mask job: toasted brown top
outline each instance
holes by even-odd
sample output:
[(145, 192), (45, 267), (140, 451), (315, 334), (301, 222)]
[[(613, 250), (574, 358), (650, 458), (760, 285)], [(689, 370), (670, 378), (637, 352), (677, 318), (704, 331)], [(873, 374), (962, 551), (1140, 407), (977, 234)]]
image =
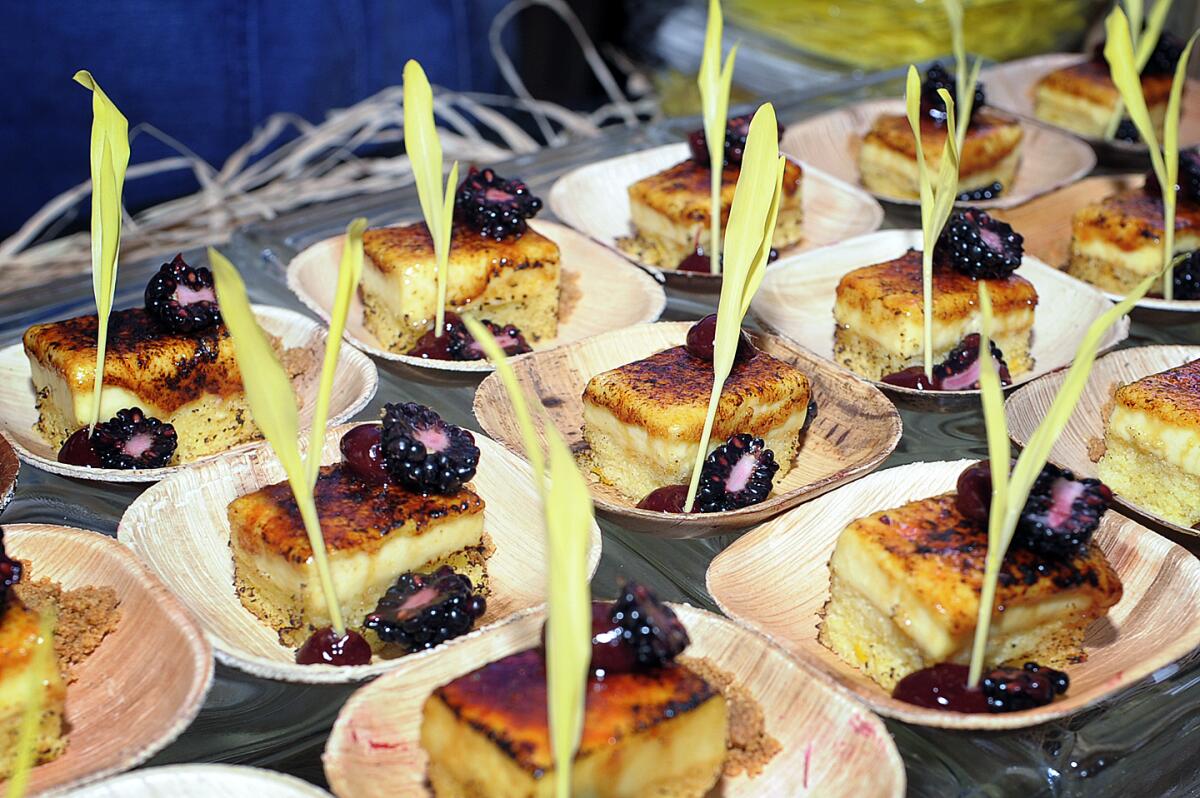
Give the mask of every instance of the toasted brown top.
[[(172, 412), (204, 393), (226, 396), (241, 392), (242, 385), (231, 339), (224, 325), (195, 334), (165, 332), (153, 322), (142, 307), (113, 312), (110, 316), (105, 366), (105, 384), (125, 388), (167, 412)], [(50, 370), (62, 375), (73, 390), (90, 391), (94, 380), (98, 318), (93, 315), (29, 327), (24, 336), (24, 347), (28, 356)]]
[[(674, 347), (593, 377), (585, 388), (583, 401), (605, 408), (623, 422), (643, 427), (651, 434), (662, 438), (700, 441), (713, 383), (712, 363), (692, 356), (684, 346)], [(754, 358), (737, 361), (724, 385), (713, 429), (714, 439), (722, 440), (738, 432), (761, 436), (787, 419), (792, 413), (807, 409), (810, 396), (810, 386), (807, 377), (793, 366), (759, 351)]]
[[(884, 310), (896, 315), (923, 314), (922, 253), (916, 250), (910, 250), (897, 259), (857, 269), (843, 276), (836, 291), (838, 305), (858, 308), (876, 314)], [(935, 321), (951, 321), (961, 319), (973, 313), (978, 299), (978, 281), (954, 269), (935, 266), (933, 273), (933, 305)], [(1007, 278), (986, 280), (995, 312), (1000, 315), (1036, 305), (1038, 301), (1036, 290), (1030, 282), (1015, 273)]]
[[(1019, 145), (1023, 137), (1022, 128), (1015, 118), (989, 108), (982, 108), (972, 118), (960, 157), (960, 175), (967, 176), (993, 168)], [(883, 114), (878, 117), (864, 140), (886, 148), (915, 161), (916, 157), (915, 141), (907, 116)], [(939, 163), (946, 138), (946, 127), (936, 124), (932, 117), (922, 115), (921, 134), (926, 162), (932, 165)]]
[(33, 658), (40, 632), (40, 619), (37, 613), (22, 602), (16, 596), (12, 596), (0, 618), (0, 682), (18, 673), (29, 665)]
[[(1053, 71), (1042, 77), (1035, 86), (1036, 90), (1046, 89), (1071, 95), (1101, 106), (1115, 106), (1119, 98), (1119, 93), (1112, 81), (1107, 61), (1094, 59)], [(1141, 77), (1142, 90), (1148, 106), (1152, 107), (1167, 102), (1172, 82), (1171, 75), (1153, 75)]]
[[(485, 283), (505, 268), (530, 268), (546, 262), (558, 262), (559, 252), (556, 244), (530, 228), (518, 238), (509, 238), (499, 241), (485, 237), (463, 224), (455, 222), (452, 229), (449, 259), (452, 272), (454, 265), (486, 263), (491, 264), (491, 271), (485, 275)], [(424, 222), (414, 224), (366, 230), (363, 237), (364, 252), (377, 269), (388, 274), (410, 268), (415, 264), (430, 263), (435, 259), (432, 239)]]
[[(1140, 189), (1131, 189), (1106, 198), (1100, 202), (1086, 206), (1076, 211), (1072, 221), (1072, 229), (1075, 239), (1080, 242), (1088, 242), (1100, 239), (1125, 251), (1133, 251), (1147, 246), (1162, 247), (1160, 239), (1163, 233), (1164, 215), (1161, 197), (1151, 195)], [(1176, 231), (1200, 234), (1200, 204), (1185, 201), (1177, 203), (1176, 218)]]
[(1200, 360), (1195, 360), (1175, 368), (1146, 377), (1118, 388), (1115, 394), (1115, 400), (1118, 404), (1156, 416), (1169, 423), (1184, 427), (1200, 427)]
[[(680, 224), (689, 225), (709, 223), (711, 203), (710, 168), (689, 158), (667, 169), (635, 182), (628, 190), (631, 201), (641, 202)], [(722, 176), (722, 224), (726, 223), (740, 171), (740, 166), (725, 166)], [(801, 166), (786, 158), (783, 185), (784, 197), (792, 197), (799, 191), (802, 178)]]
[[(943, 608), (955, 630), (974, 628), (987, 551), (987, 535), (982, 526), (963, 517), (955, 507), (955, 495), (951, 493), (912, 502), (856, 520), (847, 530), (876, 551), (878, 564), (895, 580), (906, 585), (920, 597), (923, 604)], [(1092, 612), (1097, 616), (1118, 602), (1122, 593), (1120, 580), (1098, 546), (1092, 542), (1085, 554), (1068, 561), (1052, 560), (1013, 545), (1007, 553), (1000, 572), (996, 598), (997, 608), (1035, 603), (1067, 590), (1083, 590), (1093, 595)]]
[[(420, 536), (444, 520), (484, 512), (484, 502), (477, 494), (465, 488), (450, 496), (416, 494), (396, 485), (376, 485), (364, 482), (340, 464), (322, 467), (314, 492), (318, 516), (326, 545), (333, 551), (375, 551), (394, 535)], [(227, 508), (232, 533), (244, 550), (254, 552), (267, 550), (296, 563), (307, 561), (312, 552), (298, 507), (288, 482), (280, 482), (235, 499)]]
[[(435, 690), (429, 701), (439, 700), (462, 721), (489, 738), (519, 766), (528, 771), (549, 771), (553, 766), (548, 734), (546, 676), (543, 652), (533, 648), (492, 662)], [(603, 680), (589, 679), (586, 692), (585, 722), (578, 756), (584, 757), (599, 749), (609, 747), (630, 736), (695, 709), (711, 699), (722, 700), (720, 693), (695, 673), (680, 665), (669, 665), (663, 668), (640, 673), (607, 674)]]

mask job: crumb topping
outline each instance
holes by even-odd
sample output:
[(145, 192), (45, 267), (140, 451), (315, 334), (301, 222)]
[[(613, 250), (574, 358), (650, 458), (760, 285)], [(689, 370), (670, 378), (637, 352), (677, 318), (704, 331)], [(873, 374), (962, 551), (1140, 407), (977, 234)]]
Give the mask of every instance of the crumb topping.
[[(64, 590), (61, 585), (46, 578), (35, 580), (27, 578), (13, 588), (22, 601), (39, 613), (49, 609), (58, 616), (55, 631), (55, 651), (68, 683), (74, 682), (77, 677), (76, 669), (98, 648), (106, 637), (117, 628), (120, 618), (120, 602), (114, 589), (110, 587), (85, 586), (72, 590)], [(31, 574), (30, 563), (24, 562), (25, 574)]]
[(681, 657), (678, 661), (722, 692), (726, 700), (729, 713), (729, 727), (727, 743), (727, 754), (724, 765), (723, 776), (732, 777), (744, 774), (751, 778), (760, 774), (766, 765), (782, 748), (778, 740), (767, 732), (762, 708), (746, 688), (736, 683), (733, 675), (719, 668), (708, 659)]

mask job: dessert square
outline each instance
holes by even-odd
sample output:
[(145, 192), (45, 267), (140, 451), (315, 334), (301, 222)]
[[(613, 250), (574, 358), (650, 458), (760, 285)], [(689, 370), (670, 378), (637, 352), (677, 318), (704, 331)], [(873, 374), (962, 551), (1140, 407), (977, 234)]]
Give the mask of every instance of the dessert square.
[[(956, 508), (954, 493), (919, 500), (852, 521), (841, 534), (830, 562), (831, 584), (818, 639), (822, 644), (889, 692), (902, 677), (941, 662), (969, 663), (987, 549), (987, 535), (982, 526), (964, 518)], [(1118, 578), (1096, 543), (1089, 544), (1086, 554), (1067, 561), (1045, 559), (1025, 549), (1010, 548), (1001, 570), (984, 666), (1031, 660), (1056, 669), (1083, 657), (1082, 641), (1087, 626), (1120, 600), (1122, 589)]]
[[(141, 307), (113, 312), (110, 316), (99, 419), (108, 421), (121, 409), (138, 407), (147, 415), (174, 426), (178, 442), (173, 462), (185, 462), (251, 441), (259, 435), (246, 402), (231, 337), (224, 326), (191, 334), (165, 332)], [(29, 360), (39, 418), (36, 428), (53, 448), (58, 449), (70, 434), (85, 425), (89, 416), (95, 370), (98, 318), (93, 315), (29, 327), (23, 338), (25, 351)]]
[(1116, 390), (1105, 426), (1105, 452), (1098, 464), (1100, 479), (1123, 498), (1181, 526), (1190, 527), (1200, 522), (1200, 359), (1120, 387)]
[(44, 659), (46, 666), (38, 668), (37, 642), (41, 632), (40, 616), (10, 593), (6, 609), (0, 609), (0, 727), (0, 780), (6, 779), (12, 774), (30, 684), (40, 684), (42, 712), (35, 741), (35, 762), (44, 762), (59, 756), (66, 748), (64, 711), (67, 688), (60, 672), (58, 658), (52, 654)]
[[(519, 237), (497, 241), (456, 222), (451, 234), (446, 301), (447, 311), (470, 315), (502, 326), (515, 325), (530, 343), (547, 340), (557, 336), (560, 281), (559, 249), (553, 242), (530, 228)], [(423, 222), (410, 225), (367, 230), (363, 238), (365, 258), (360, 293), (364, 306), (364, 324), (389, 351), (403, 354), (410, 351), (423, 334), (431, 330), (437, 306), (436, 265), (432, 241)]]
[[(923, 315), (922, 253), (911, 249), (897, 259), (857, 269), (842, 277), (836, 290), (834, 360), (863, 377), (874, 380), (922, 363)], [(993, 340), (1002, 350), (1011, 375), (1015, 377), (1034, 367), (1030, 350), (1037, 293), (1031, 282), (1015, 274), (1006, 278), (986, 280), (994, 308)], [(935, 266), (933, 273), (933, 362), (940, 362), (969, 334), (980, 330), (981, 315), (978, 309), (978, 281), (952, 268)]]
[[(340, 464), (322, 468), (313, 491), (334, 583), (346, 624), (356, 627), (402, 572), (426, 571), (447, 563), (470, 578), (475, 586), (484, 584), (483, 570), (488, 546), (484, 534), (484, 501), (466, 487), (452, 495), (421, 495), (393, 485), (368, 484)], [(235, 586), (243, 605), (279, 633), (282, 644), (298, 647), (314, 629), (330, 625), (329, 612), (312, 559), (312, 550), (289, 483), (283, 481), (235, 499), (228, 507)]]
[[(603, 679), (589, 678), (586, 694), (586, 714), (580, 747), (573, 765), (573, 794), (593, 796), (667, 796), (695, 798), (706, 795), (720, 776), (726, 753), (728, 710), (722, 693), (684, 665), (672, 664), (647, 672), (607, 674)], [(437, 689), (425, 702), (420, 742), (429, 755), (429, 778), (436, 795), (490, 797), (553, 796), (554, 771), (549, 742), (545, 664), (542, 653), (535, 649), (514, 654), (473, 671)]]
[[(630, 212), (635, 235), (619, 242), (623, 249), (641, 262), (664, 269), (674, 269), (699, 247), (708, 250), (710, 238), (711, 204), (710, 168), (689, 158), (665, 170), (638, 181), (629, 187)], [(799, 243), (802, 237), (803, 207), (801, 167), (790, 159), (785, 162), (783, 185), (777, 222), (772, 242), (773, 248), (782, 249)], [(722, 205), (721, 220), (722, 230), (726, 224), (740, 170), (740, 166), (726, 166), (723, 171), (721, 197)]]
[[(1114, 294), (1126, 294), (1149, 276), (1161, 271), (1164, 224), (1163, 204), (1160, 197), (1150, 195), (1139, 188), (1120, 193), (1078, 210), (1071, 219), (1072, 235), (1067, 272)], [(1200, 204), (1180, 200), (1177, 204), (1174, 255), (1200, 249)]]
[[(1092, 138), (1101, 139), (1105, 136), (1121, 96), (1111, 79), (1108, 63), (1101, 59), (1088, 61), (1056, 70), (1042, 77), (1034, 87), (1034, 113), (1038, 119)], [(1171, 75), (1142, 75), (1141, 80), (1142, 89), (1157, 136), (1161, 137), (1166, 107), (1172, 82)]]
[[(918, 199), (920, 195), (919, 169), (916, 158), (915, 140), (907, 116), (900, 114), (879, 115), (863, 141), (857, 159), (863, 185), (870, 191), (886, 196)], [(988, 108), (981, 108), (972, 117), (960, 156), (959, 192), (970, 192), (998, 182), (1006, 189), (1010, 188), (1019, 162), (1023, 130), (1015, 118)], [(926, 163), (936, 173), (941, 160), (947, 129), (924, 114), (921, 123), (921, 137)]]
[[(590, 379), (583, 394), (584, 436), (591, 449), (591, 464), (602, 479), (636, 501), (658, 488), (688, 481), (695, 462), (712, 389), (713, 365), (693, 356), (681, 345), (598, 375)], [(764, 440), (779, 465), (777, 482), (792, 468), (810, 399), (810, 380), (796, 368), (760, 351), (754, 357), (736, 362), (724, 386), (711, 436), (710, 450), (724, 443), (732, 434), (746, 433)]]

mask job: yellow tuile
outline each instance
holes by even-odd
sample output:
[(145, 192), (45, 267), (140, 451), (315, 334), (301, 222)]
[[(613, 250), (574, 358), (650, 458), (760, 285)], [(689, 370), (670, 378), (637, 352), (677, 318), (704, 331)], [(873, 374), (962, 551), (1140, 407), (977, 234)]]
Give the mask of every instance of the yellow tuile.
[[(299, 446), (299, 415), (293, 386), (272, 345), (258, 324), (250, 306), (242, 278), (231, 262), (211, 246), (208, 253), (222, 316), (234, 344), (235, 358), (242, 377), (245, 394), (254, 420), (283, 466), (308, 536), (321, 587), (325, 597), (334, 631), (340, 636), (345, 634), (345, 626), (329, 567), (326, 548), (313, 495), (313, 484), (309, 481)], [(320, 440), (313, 440), (309, 445), (319, 450)]]
[[(1146, 279), (1121, 301), (1092, 322), (1081, 341), (1072, 364), (1049, 409), (1021, 452), (1003, 490), (1003, 506), (997, 504), (995, 489), (989, 519), (988, 552), (972, 653), (968, 685), (977, 684), (981, 674), (1000, 567), (1015, 532), (1017, 523), (1033, 485), (1049, 457), (1051, 450), (1069, 421), (1081, 396), (1106, 331), (1134, 307), (1160, 277), (1156, 274)], [(1003, 394), (998, 380), (985, 379), (986, 373), (991, 371), (991, 364), (985, 365), (986, 357), (981, 357), (981, 388), (994, 489), (998, 473), (1008, 467), (1007, 461), (997, 463), (995, 458), (1007, 450), (1008, 433), (1003, 408)], [(980, 353), (986, 352), (987, 337), (992, 325), (991, 302), (985, 302), (986, 288), (981, 282), (981, 313), (983, 317)]]
[(361, 279), (364, 258), (362, 237), (368, 221), (360, 217), (351, 221), (347, 227), (339, 268), (337, 285), (331, 313), (327, 339), (305, 462), (308, 484), (314, 487), (318, 476), (335, 375), (350, 305)]
[(757, 110), (751, 122), (744, 154), (726, 228), (725, 265), (717, 316), (713, 362), (714, 379), (706, 418), (684, 508), (684, 512), (690, 512), (695, 498), (723, 386), (731, 371), (736, 353), (742, 321), (763, 278), (778, 213), (785, 159), (778, 154), (778, 125), (773, 106), (767, 102)]
[(32, 663), (23, 688), (26, 693), (13, 766), (6, 792), (6, 798), (20, 798), (25, 794), (32, 769), (36, 763), (36, 746), (43, 709), (44, 684), (35, 676), (46, 671), (54, 654), (53, 637), (56, 619), (52, 611), (46, 611), (39, 615), (39, 632)]
[(108, 323), (114, 299), (121, 232), (121, 201), (123, 185), (130, 154), (127, 121), (87, 70), (79, 70), (72, 79), (92, 91), (93, 118), (89, 157), (92, 183), (91, 232), (91, 251), (94, 293), (98, 316), (97, 355), (88, 426), (89, 430), (99, 421), (100, 403), (106, 352)]
[(448, 262), (451, 237), (454, 192), (457, 184), (458, 166), (457, 161), (452, 167), (444, 189), (442, 181), (443, 156), (434, 118), (432, 91), (424, 70), (416, 60), (408, 60), (403, 73), (404, 119), (404, 140), (426, 225), (433, 241), (436, 263), (437, 300), (434, 329), (439, 336), (443, 333), (446, 296)]
[(959, 151), (957, 145), (957, 120), (954, 100), (945, 89), (938, 92), (945, 105), (947, 133), (935, 183), (926, 164), (921, 133), (921, 112), (920, 105), (921, 81), (915, 66), (910, 65), (906, 85), (906, 113), (914, 137), (915, 151), (919, 174), (923, 249), (922, 257), (923, 313), (923, 366), (927, 377), (932, 377), (933, 281), (933, 249), (956, 201), (959, 166)]
[(544, 460), (528, 404), (505, 354), (490, 332), (477, 321), (467, 316), (463, 321), (500, 376), (518, 420), (524, 444), (542, 498), (547, 546), (547, 596), (548, 612), (546, 633), (547, 707), (555, 772), (555, 795), (562, 798), (570, 797), (572, 766), (583, 729), (586, 686), (591, 653), (591, 605), (587, 567), (587, 554), (594, 512), (588, 488), (564, 440), (552, 424), (544, 423), (549, 463), (549, 484), (544, 474)]
[(722, 64), (722, 41), (723, 19), (719, 0), (710, 0), (703, 53), (697, 80), (701, 101), (704, 132), (710, 158), (710, 268), (712, 275), (721, 273), (721, 192), (723, 180), (724, 145), (726, 134), (729, 95), (737, 45), (731, 48), (728, 58)]

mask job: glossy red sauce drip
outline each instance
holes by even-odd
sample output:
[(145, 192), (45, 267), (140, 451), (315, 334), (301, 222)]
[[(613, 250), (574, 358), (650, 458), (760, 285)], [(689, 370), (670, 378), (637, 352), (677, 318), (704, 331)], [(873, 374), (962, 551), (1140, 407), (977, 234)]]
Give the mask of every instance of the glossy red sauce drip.
[(981, 689), (967, 687), (969, 666), (952, 663), (940, 663), (912, 673), (900, 680), (893, 691), (892, 698), (920, 707), (960, 713), (989, 713), (987, 701)]
[(370, 646), (362, 636), (356, 632), (349, 630), (342, 636), (338, 636), (332, 627), (325, 627), (314, 632), (297, 651), (296, 662), (303, 665), (324, 664), (339, 666), (365, 665), (370, 663), (372, 656)]

